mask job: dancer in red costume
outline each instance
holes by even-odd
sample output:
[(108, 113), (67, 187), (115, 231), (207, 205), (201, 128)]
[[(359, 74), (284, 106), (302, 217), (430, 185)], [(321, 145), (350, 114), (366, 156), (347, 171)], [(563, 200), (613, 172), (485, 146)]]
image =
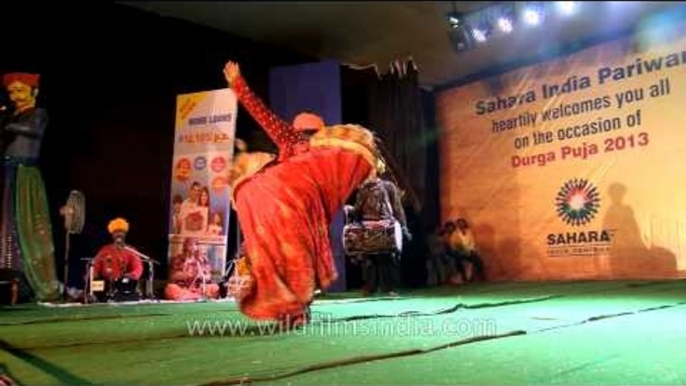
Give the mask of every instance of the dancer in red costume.
[(379, 161), (373, 135), (367, 130), (357, 125), (335, 125), (327, 128), (319, 116), (309, 113), (300, 113), (291, 125), (276, 116), (251, 92), (236, 63), (228, 62), (224, 71), (227, 80), (242, 105), (263, 128), (279, 148), (278, 158), (262, 153), (240, 153), (236, 158), (230, 179), (233, 187), (233, 197), (242, 231), (245, 237), (245, 248), (250, 274), (255, 284), (237, 298), (241, 312), (254, 319), (270, 319), (297, 326), (306, 323), (310, 305), (317, 287), (325, 289), (337, 278), (329, 237), (329, 226), (333, 215), (362, 182), (375, 174)]

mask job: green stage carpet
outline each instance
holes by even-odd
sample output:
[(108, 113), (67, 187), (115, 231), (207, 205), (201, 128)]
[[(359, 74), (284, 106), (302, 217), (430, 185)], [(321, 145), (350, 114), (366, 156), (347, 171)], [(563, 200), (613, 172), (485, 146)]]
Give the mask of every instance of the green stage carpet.
[(494, 283), (408, 292), (397, 298), (378, 297), (362, 298), (353, 294), (333, 294), (318, 299), (313, 306), (314, 322), (302, 330), (287, 332), (275, 331), (272, 324), (251, 322), (242, 316), (231, 302), (175, 304), (102, 305), (69, 308), (36, 306), (7, 307), (0, 309), (0, 363), (19, 384), (42, 385), (72, 384), (87, 385), (163, 384), (190, 385), (254, 383), (267, 384), (473, 384), (536, 385), (565, 384), (617, 385), (622, 384), (686, 384), (686, 281), (654, 282)]

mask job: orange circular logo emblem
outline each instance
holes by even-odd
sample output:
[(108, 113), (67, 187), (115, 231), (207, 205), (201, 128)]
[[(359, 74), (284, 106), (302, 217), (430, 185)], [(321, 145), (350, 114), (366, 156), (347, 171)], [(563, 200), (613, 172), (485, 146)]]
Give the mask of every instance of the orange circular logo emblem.
[(218, 173), (222, 172), (226, 167), (227, 163), (224, 157), (218, 156), (220, 157), (215, 157), (211, 162), (211, 168), (213, 172)]

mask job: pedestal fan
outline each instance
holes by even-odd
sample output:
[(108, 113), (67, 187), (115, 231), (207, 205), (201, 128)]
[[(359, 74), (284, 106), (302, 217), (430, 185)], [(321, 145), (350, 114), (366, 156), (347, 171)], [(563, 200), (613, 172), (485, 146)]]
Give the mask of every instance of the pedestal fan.
[(70, 243), (71, 235), (76, 234), (80, 234), (83, 228), (85, 221), (85, 196), (80, 191), (72, 190), (69, 195), (66, 204), (61, 208), (60, 213), (64, 216), (65, 236), (64, 272), (63, 293), (63, 298), (66, 302), (67, 296)]

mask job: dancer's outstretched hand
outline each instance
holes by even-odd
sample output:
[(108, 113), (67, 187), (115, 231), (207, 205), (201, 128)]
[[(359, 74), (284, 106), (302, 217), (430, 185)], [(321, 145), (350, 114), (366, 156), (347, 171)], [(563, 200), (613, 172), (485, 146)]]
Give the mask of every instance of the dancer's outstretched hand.
[(240, 68), (238, 64), (232, 61), (228, 61), (226, 65), (225, 64), (224, 73), (225, 77), (230, 86), (232, 85), (236, 78), (240, 76)]

